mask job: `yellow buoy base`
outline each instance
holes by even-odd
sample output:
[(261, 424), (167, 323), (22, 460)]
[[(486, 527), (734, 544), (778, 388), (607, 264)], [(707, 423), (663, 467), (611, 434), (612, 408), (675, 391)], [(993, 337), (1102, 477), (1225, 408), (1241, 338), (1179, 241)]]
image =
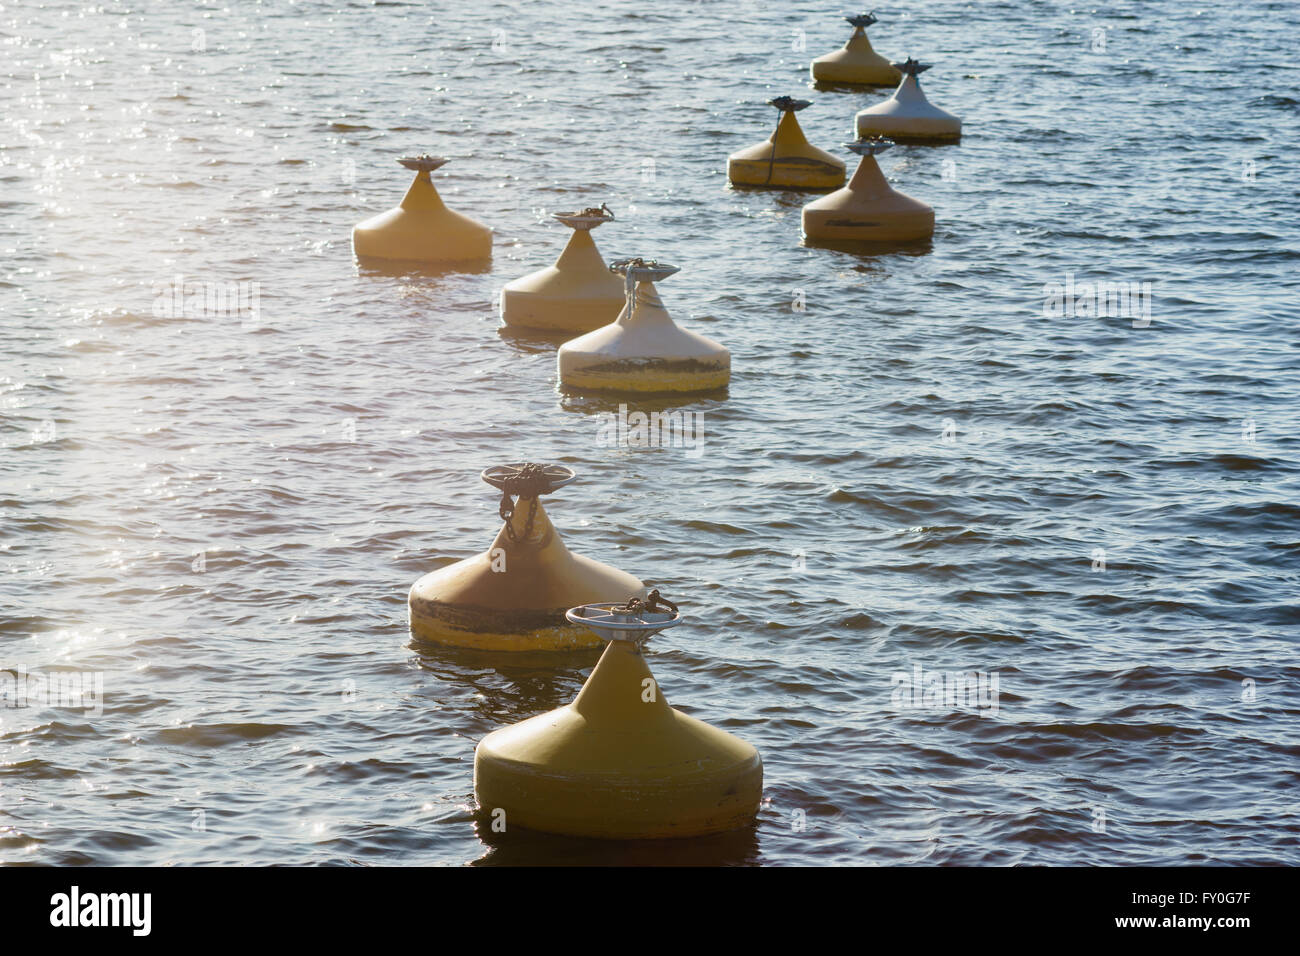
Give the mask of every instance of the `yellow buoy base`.
[(783, 114), (774, 133), (768, 140), (735, 152), (728, 158), (728, 179), (735, 186), (802, 189), (835, 189), (845, 181), (845, 163), (837, 157), (808, 143), (793, 111), (788, 111)]
[(889, 203), (853, 204), (831, 209), (803, 210), (802, 227), (804, 236), (809, 240), (904, 242), (931, 238), (934, 231), (934, 212), (928, 208), (916, 208), (923, 205), (902, 194), (897, 194), (901, 200), (908, 201), (907, 205)]
[[(506, 651), (511, 652), (580, 650), (599, 646), (602, 642), (593, 631), (563, 623), (566, 608), (513, 615), (485, 607), (463, 607), (422, 599), (413, 592), (409, 599), (410, 629), (417, 638), (442, 645), (487, 651)], [(489, 630), (494, 620), (502, 630), (496, 632)]]
[(530, 536), (526, 535), (529, 502), (520, 500), (511, 519), (515, 540), (502, 528), (489, 550), (426, 574), (412, 585), (408, 598), (410, 632), (417, 638), (438, 644), (489, 651), (562, 651), (598, 646), (601, 640), (591, 631), (566, 621), (566, 609), (582, 604), (625, 600), (645, 593), (644, 584), (633, 575), (567, 550), (538, 502)]
[(589, 332), (615, 320), (626, 301), (622, 281), (607, 269), (588, 228), (574, 231), (561, 255), (554, 265), (512, 281), (503, 288), (500, 301), (502, 321), (508, 326), (548, 331)]
[(683, 393), (712, 391), (727, 388), (730, 378), (729, 364), (707, 364), (691, 360), (677, 361), (633, 360), (566, 370), (561, 377), (561, 386), (577, 391), (592, 392), (657, 393)]
[(428, 170), (418, 172), (401, 204), (395, 208), (367, 219), (353, 228), (352, 237), (354, 254), (359, 258), (419, 262), (468, 262), (490, 259), (492, 250), (492, 233), (489, 227), (445, 207), (432, 182)]
[(843, 48), (813, 60), (810, 67), (811, 77), (814, 83), (834, 85), (869, 86), (892, 86), (900, 81), (902, 74), (885, 59), (874, 51), (863, 28), (858, 27)]
[(814, 190), (833, 189), (843, 184), (845, 175), (842, 163), (839, 170), (818, 160), (806, 160), (783, 157), (771, 163), (766, 160), (739, 160), (732, 156), (728, 162), (728, 178), (732, 185), (746, 187)]
[(934, 230), (934, 210), (926, 204), (896, 191), (889, 187), (873, 155), (865, 155), (848, 186), (805, 205), (801, 216), (803, 235), (810, 240), (838, 241), (903, 242), (931, 238)]
[(546, 331), (582, 333), (608, 324), (619, 313), (624, 301), (621, 291), (612, 297), (579, 297), (555, 296), (514, 289), (507, 286), (501, 294), (501, 316), (504, 324), (510, 327)]
[(738, 738), (669, 707), (639, 652), (630, 642), (614, 641), (607, 648), (574, 703), (489, 734), (475, 751), (475, 794), (481, 810), (503, 820), (507, 834), (514, 826), (577, 837), (644, 839), (700, 836), (748, 826), (756, 816), (762, 793), (762, 762), (756, 749)]

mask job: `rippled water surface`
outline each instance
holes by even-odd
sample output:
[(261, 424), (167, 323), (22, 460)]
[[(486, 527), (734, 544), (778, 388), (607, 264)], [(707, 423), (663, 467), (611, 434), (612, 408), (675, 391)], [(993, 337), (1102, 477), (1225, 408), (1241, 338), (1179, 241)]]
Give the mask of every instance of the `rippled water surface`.
[[(231, 1), (225, 4), (8, 4), (1, 10), (0, 245), (0, 670), (102, 672), (103, 714), (67, 706), (0, 709), (0, 861), (44, 863), (289, 863), (648, 862), (807, 864), (1298, 863), (1300, 493), (1297, 276), (1298, 6), (1279, 3), (929, 3), (880, 11), (876, 49), (933, 61), (926, 92), (966, 122), (959, 147), (893, 149), (881, 162), (895, 186), (935, 206), (938, 227), (930, 246), (872, 254), (801, 247), (798, 194), (728, 190), (724, 157), (768, 134), (771, 96), (789, 92), (815, 101), (800, 117), (812, 141), (838, 151), (856, 111), (886, 95), (808, 90), (807, 59), (842, 44), (849, 30), (825, 4), (406, 4)], [(566, 462), (580, 477), (547, 505), (570, 548), (633, 572), (681, 602), (690, 622), (651, 641), (650, 662), (672, 704), (754, 742), (765, 758), (765, 803), (755, 830), (707, 840), (633, 846), (481, 832), (472, 815), (472, 749), (487, 731), (571, 700), (595, 656), (517, 661), (420, 646), (407, 633), (406, 591), (416, 576), (487, 547), (499, 523), (482, 467), (517, 459)], [(606, 256), (653, 255), (683, 267), (659, 288), (679, 323), (728, 344), (735, 369), (729, 395), (683, 406), (705, 414), (704, 451), (601, 447), (596, 434), (609, 404), (557, 393), (553, 342), (502, 336), (493, 301), (502, 283), (552, 261), (567, 232), (546, 214), (604, 201), (620, 216), (595, 236)], [(440, 276), (360, 270), (350, 250), (351, 225), (396, 203), (410, 178), (392, 159), (421, 150), (453, 157), (436, 180), (448, 203), (496, 229), (491, 271)], [(1044, 315), (1044, 284), (1075, 279), (1152, 282), (1151, 320)], [(258, 282), (261, 318), (160, 316), (154, 295), (175, 278)], [(997, 707), (896, 708), (894, 678), (916, 669), (998, 675)]]

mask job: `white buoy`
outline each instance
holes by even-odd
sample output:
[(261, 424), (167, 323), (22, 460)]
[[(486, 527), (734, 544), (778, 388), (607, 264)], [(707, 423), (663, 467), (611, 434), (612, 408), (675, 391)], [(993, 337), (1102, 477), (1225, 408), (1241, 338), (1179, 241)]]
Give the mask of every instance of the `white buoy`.
[(677, 326), (665, 308), (653, 283), (679, 271), (678, 267), (633, 257), (612, 263), (610, 269), (625, 276), (626, 304), (614, 322), (563, 344), (557, 354), (558, 375), (562, 389), (581, 392), (628, 392), (657, 393), (708, 392), (726, 387), (730, 379), (730, 353), (722, 344)]
[(917, 77), (932, 66), (910, 58), (903, 63), (895, 64), (903, 74), (903, 78), (895, 92), (888, 100), (859, 112), (856, 117), (856, 133), (859, 138), (882, 136), (901, 143), (924, 144), (952, 143), (960, 140), (962, 123), (958, 117), (931, 104), (922, 90)]

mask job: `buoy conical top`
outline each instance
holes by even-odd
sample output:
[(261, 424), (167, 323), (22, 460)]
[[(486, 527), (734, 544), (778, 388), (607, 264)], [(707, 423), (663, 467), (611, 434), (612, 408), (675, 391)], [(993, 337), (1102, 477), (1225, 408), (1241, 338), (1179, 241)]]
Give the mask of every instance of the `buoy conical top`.
[(802, 212), (802, 226), (805, 237), (811, 240), (900, 242), (929, 238), (934, 231), (934, 211), (928, 205), (894, 190), (882, 174), (875, 156), (892, 145), (889, 141), (868, 139), (845, 145), (862, 157), (858, 167), (847, 186), (806, 205)]
[(900, 71), (887, 60), (875, 52), (866, 34), (866, 28), (878, 21), (873, 13), (844, 17), (855, 29), (844, 47), (813, 60), (810, 69), (812, 81), (822, 84), (860, 86), (892, 86), (900, 80)]
[(756, 816), (762, 793), (762, 760), (754, 747), (738, 738), (669, 707), (641, 652), (647, 637), (682, 620), (679, 610), (653, 590), (647, 599), (574, 607), (567, 619), (594, 630), (610, 643), (572, 704), (491, 733), (480, 742), (475, 753), (475, 795), (481, 811), (504, 821), (506, 834), (514, 826), (572, 836), (620, 839), (643, 839), (698, 836), (748, 826)]
[(810, 105), (809, 101), (782, 96), (768, 102), (780, 111), (777, 126), (767, 140), (733, 153), (728, 160), (728, 178), (732, 185), (792, 189), (830, 189), (844, 184), (845, 166), (842, 160), (810, 144), (807, 140), (795, 114)]
[(923, 64), (910, 57), (907, 61), (897, 64), (902, 73), (902, 79), (894, 93), (888, 100), (859, 112), (856, 116), (856, 132), (859, 137), (886, 136), (898, 142), (922, 144), (949, 143), (959, 141), (961, 134), (961, 119), (931, 104), (922, 90), (918, 78), (919, 74), (931, 68), (931, 64)]
[(431, 263), (448, 263), (479, 261), (491, 258), (492, 233), (488, 227), (445, 206), (429, 174), (449, 161), (445, 158), (422, 155), (397, 160), (402, 165), (417, 172), (400, 205), (366, 220), (354, 227), (352, 235), (354, 253), (358, 258)]
[(680, 393), (713, 391), (727, 386), (730, 376), (730, 354), (726, 348), (713, 340), (678, 327), (664, 308), (654, 283), (679, 271), (678, 267), (633, 257), (611, 263), (610, 270), (623, 274), (626, 302), (616, 321), (563, 344), (556, 355), (560, 386), (573, 391), (600, 392)]
[(614, 221), (615, 217), (605, 204), (576, 212), (556, 213), (553, 217), (574, 230), (560, 256), (553, 265), (512, 281), (503, 288), (501, 296), (501, 315), (505, 325), (551, 331), (587, 332), (607, 324), (616, 318), (624, 302), (623, 284), (605, 265), (590, 232), (605, 222)]
[(565, 616), (576, 595), (588, 602), (644, 592), (644, 585), (634, 576), (569, 551), (557, 534), (538, 499), (575, 479), (573, 470), (564, 466), (520, 463), (485, 469), (482, 478), (502, 491), (499, 513), (505, 523), (486, 552), (454, 563), (419, 578), (409, 593), (410, 628), (417, 637), (441, 644), (495, 651), (551, 651), (597, 646), (600, 640), (590, 629), (571, 623)]

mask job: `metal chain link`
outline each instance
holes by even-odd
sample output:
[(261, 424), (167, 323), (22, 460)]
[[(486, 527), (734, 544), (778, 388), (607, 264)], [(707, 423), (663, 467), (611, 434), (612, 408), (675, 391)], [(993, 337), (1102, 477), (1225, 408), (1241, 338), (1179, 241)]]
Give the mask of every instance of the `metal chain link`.
[(612, 262), (609, 267), (611, 272), (617, 272), (620, 268), (627, 267), (624, 274), (625, 296), (629, 317), (635, 307), (635, 289), (636, 281), (632, 270), (638, 267), (657, 266), (657, 260), (646, 260), (641, 257), (630, 257)]
[(511, 542), (520, 540), (513, 528), (512, 519), (515, 511), (516, 503), (512, 496), (517, 496), (520, 500), (529, 499), (529, 508), (522, 540), (531, 538), (538, 507), (538, 497), (552, 490), (551, 480), (545, 475), (545, 466), (528, 462), (522, 466), (516, 474), (501, 478), (502, 496), (499, 508), (499, 515), (505, 522), (505, 529)]
[(661, 610), (670, 610), (674, 613), (678, 613), (678, 608), (676, 604), (662, 597), (658, 589), (652, 589), (645, 599), (633, 598), (624, 604), (612, 607), (611, 611), (623, 614), (642, 614), (651, 613)]
[(765, 185), (770, 184), (772, 179), (777, 149), (777, 134), (786, 112), (797, 112), (809, 106), (810, 102), (784, 95), (768, 101), (768, 104), (778, 109), (778, 117), (776, 127), (772, 135), (772, 147), (769, 159), (769, 166)]

